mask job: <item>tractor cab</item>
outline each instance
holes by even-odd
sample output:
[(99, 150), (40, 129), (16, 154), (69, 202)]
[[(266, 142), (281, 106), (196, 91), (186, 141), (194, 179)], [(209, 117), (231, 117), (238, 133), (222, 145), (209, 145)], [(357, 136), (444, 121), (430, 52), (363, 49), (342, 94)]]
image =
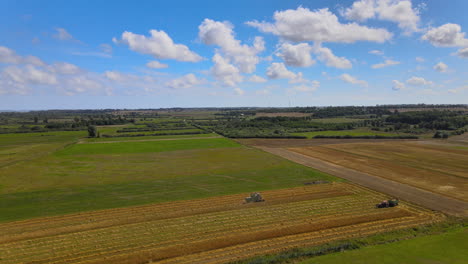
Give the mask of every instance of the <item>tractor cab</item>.
[(378, 204), (376, 204), (376, 208), (385, 208), (398, 206), (399, 200), (397, 199), (391, 199), (389, 200), (385, 200)]

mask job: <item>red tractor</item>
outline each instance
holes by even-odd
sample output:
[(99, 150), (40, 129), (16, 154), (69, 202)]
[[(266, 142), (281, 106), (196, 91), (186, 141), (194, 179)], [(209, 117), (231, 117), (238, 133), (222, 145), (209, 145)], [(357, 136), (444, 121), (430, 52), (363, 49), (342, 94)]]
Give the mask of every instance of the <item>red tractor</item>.
[(376, 204), (376, 208), (385, 208), (398, 206), (399, 201), (398, 199), (394, 199), (392, 200), (385, 200), (378, 204)]

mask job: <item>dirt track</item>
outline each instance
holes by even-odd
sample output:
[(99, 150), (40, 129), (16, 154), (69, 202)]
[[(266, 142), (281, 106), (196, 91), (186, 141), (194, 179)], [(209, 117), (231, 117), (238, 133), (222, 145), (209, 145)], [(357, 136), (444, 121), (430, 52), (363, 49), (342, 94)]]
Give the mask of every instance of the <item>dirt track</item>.
[(395, 197), (435, 210), (456, 216), (468, 217), (468, 203), (440, 195), (414, 187), (389, 180), (340, 166), (311, 157), (290, 151), (283, 148), (275, 148), (257, 145), (256, 147), (268, 152), (282, 157), (303, 165), (308, 166), (350, 181), (371, 189), (388, 194)]

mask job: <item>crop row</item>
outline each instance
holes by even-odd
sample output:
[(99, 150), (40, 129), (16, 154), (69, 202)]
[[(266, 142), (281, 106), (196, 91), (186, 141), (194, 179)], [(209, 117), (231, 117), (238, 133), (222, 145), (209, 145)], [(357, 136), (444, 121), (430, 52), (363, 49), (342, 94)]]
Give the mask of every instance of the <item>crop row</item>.
[(64, 233), (82, 231), (99, 228), (163, 219), (186, 216), (211, 212), (242, 209), (266, 205), (277, 204), (288, 202), (339, 196), (352, 194), (351, 192), (340, 190), (342, 187), (329, 190), (308, 192), (302, 190), (316, 188), (307, 188), (299, 189), (297, 193), (292, 197), (290, 192), (268, 195), (268, 202), (263, 204), (242, 204), (243, 196), (227, 196), (215, 201), (212, 199), (199, 200), (198, 203), (188, 202), (169, 203), (150, 207), (120, 209), (115, 211), (107, 210), (104, 212), (94, 212), (87, 214), (80, 214), (67, 217), (44, 218), (39, 221), (23, 221), (0, 225), (0, 243), (9, 242), (25, 239), (29, 239), (46, 235), (56, 235)]
[[(134, 257), (136, 252), (145, 252), (145, 248), (153, 253), (145, 257), (156, 259), (167, 258), (195, 252), (201, 248), (208, 250), (215, 249), (227, 241), (226, 248), (235, 244), (245, 244), (256, 238), (251, 234), (257, 234), (259, 239), (270, 239), (277, 236), (282, 236), (329, 228), (344, 221), (350, 224), (361, 221), (373, 221), (372, 219), (390, 218), (405, 219), (411, 214), (415, 220), (432, 214), (418, 208), (404, 204), (398, 208), (375, 210), (373, 204), (384, 196), (349, 184), (338, 184), (339, 188), (327, 186), (329, 195), (344, 187), (352, 191), (353, 195), (340, 195), (335, 197), (310, 200), (294, 199), (312, 189), (317, 194), (317, 188), (302, 187), (291, 193), (292, 189), (271, 192), (271, 200), (278, 199), (278, 203), (263, 203), (253, 206), (240, 204), (239, 210), (230, 209), (201, 214), (192, 214), (187, 216), (147, 221), (133, 222), (108, 227), (58, 235), (50, 235), (46, 225), (40, 225), (44, 230), (37, 229), (38, 238), (0, 244), (1, 263), (13, 263), (33, 261), (35, 263), (76, 263), (82, 261), (108, 260), (113, 256)], [(203, 203), (191, 203), (196, 206), (185, 210), (197, 211)], [(232, 201), (233, 196), (223, 196), (224, 201)], [(235, 239), (226, 239), (234, 234), (238, 235)], [(135, 211), (129, 210), (130, 217)], [(198, 200), (205, 202), (209, 199)], [(117, 216), (110, 214), (110, 218)], [(123, 211), (116, 210), (119, 214)]]
[[(168, 259), (152, 263), (167, 264), (202, 263), (210, 264), (230, 262), (255, 256), (269, 254), (294, 248), (303, 247), (309, 247), (334, 241), (366, 236), (382, 232), (412, 227), (431, 222), (440, 221), (441, 218), (436, 218), (426, 215), (425, 216), (400, 218), (377, 221), (361, 224), (322, 230), (314, 232), (276, 238), (259, 242), (252, 242), (225, 248), (202, 252)], [(139, 256), (135, 256), (133, 260), (142, 259), (146, 259), (142, 251)]]
[[(172, 223), (173, 228), (170, 227), (171, 223), (155, 223), (159, 226), (164, 226), (164, 228), (150, 227), (140, 227), (137, 229), (125, 227), (125, 234), (117, 228), (113, 228), (112, 232), (102, 232), (91, 234), (89, 232), (77, 233), (74, 237), (66, 236), (59, 236), (61, 239), (54, 241), (50, 241), (50, 238), (39, 239), (42, 243), (36, 240), (25, 243), (11, 243), (8, 248), (17, 252), (10, 252), (21, 259), (31, 256), (32, 251), (37, 254), (41, 252), (44, 258), (49, 252), (50, 248), (54, 249), (55, 254), (61, 253), (66, 255), (75, 252), (80, 252), (80, 255), (88, 255), (93, 253), (88, 251), (89, 250), (96, 252), (107, 252), (113, 248), (118, 251), (124, 247), (128, 248), (133, 246), (137, 247), (142, 244), (157, 242), (154, 240), (160, 240), (160, 246), (169, 244), (170, 245), (178, 242), (183, 244), (189, 242), (191, 239), (182, 239), (186, 236), (191, 236), (192, 240), (207, 237), (220, 236), (222, 237), (236, 230), (244, 230), (250, 232), (261, 230), (263, 228), (268, 229), (281, 221), (276, 216), (282, 215), (283, 212), (262, 219), (257, 217), (249, 218), (239, 218), (237, 215), (228, 220), (220, 218), (214, 218), (215, 222), (198, 222), (198, 226), (193, 224), (205, 219), (182, 219), (188, 222), (184, 225), (181, 223)], [(347, 209), (345, 214), (330, 214), (329, 210), (326, 215), (319, 217), (314, 217), (314, 222), (321, 220), (326, 221), (336, 221), (343, 217), (362, 215), (370, 215), (368, 210), (358, 210), (359, 206), (352, 208)], [(291, 214), (284, 219), (285, 223), (292, 225), (307, 218), (295, 218), (298, 216), (290, 217), (299, 211), (293, 210)], [(374, 214), (380, 214), (380, 211), (374, 211)], [(20, 252), (12, 249), (21, 249)], [(337, 210), (330, 207), (337, 213)], [(110, 231), (108, 230), (98, 230), (101, 231)], [(84, 246), (88, 245), (87, 250)], [(251, 221), (257, 219), (257, 222)]]
[(195, 235), (189, 238), (170, 241), (162, 243), (149, 243), (152, 241), (139, 241), (139, 244), (135, 244), (135, 248), (128, 248), (122, 247), (122, 243), (109, 248), (88, 252), (79, 251), (78, 256), (74, 255), (66, 257), (49, 258), (42, 263), (70, 263), (78, 260), (91, 259), (101, 259), (105, 256), (110, 256), (124, 252), (131, 253), (146, 248), (150, 248), (157, 253), (157, 258), (161, 258), (175, 256), (182, 253), (192, 252), (202, 249), (210, 249), (258, 240), (266, 239), (274, 237), (298, 233), (331, 227), (355, 223), (361, 221), (369, 221), (395, 217), (401, 217), (407, 215), (403, 212), (399, 211), (388, 211), (384, 213), (367, 214), (362, 216), (336, 216), (332, 219), (328, 218), (317, 221), (299, 223), (294, 222), (287, 226), (276, 225), (263, 227), (238, 229), (238, 233), (230, 232), (223, 232), (201, 236)]
[[(166, 260), (171, 263), (196, 263), (198, 259), (202, 263), (211, 263), (207, 260), (214, 257), (215, 259), (214, 263), (221, 263), (226, 262), (218, 259), (219, 253), (223, 255), (229, 254), (230, 248), (239, 248), (247, 250), (254, 250), (249, 253), (262, 254), (270, 253), (267, 251), (272, 249), (279, 250), (283, 250), (289, 247), (295, 247), (299, 245), (297, 241), (293, 241), (297, 237), (307, 240), (305, 244), (303, 242), (300, 246), (306, 246), (310, 241), (311, 235), (315, 235), (315, 240), (318, 244), (327, 242), (325, 235), (329, 229), (324, 229), (317, 232), (310, 232), (298, 235), (282, 236), (275, 238), (245, 243), (238, 244), (240, 245), (223, 247), (223, 245), (217, 244), (218, 247), (223, 249), (211, 250), (199, 254), (203, 256), (198, 258), (193, 255), (189, 255), (185, 257)], [(131, 263), (147, 261), (151, 259), (154, 261), (170, 254), (171, 248), (167, 248), (163, 251), (156, 250), (150, 246), (145, 249), (140, 251), (124, 252), (108, 255), (105, 261), (95, 259), (86, 261), (78, 262), (81, 263), (106, 263), (106, 261), (115, 261), (114, 263)], [(382, 232), (382, 221), (368, 222), (363, 225), (356, 225), (348, 226), (352, 230), (348, 233), (355, 236), (367, 235), (363, 230), (363, 226), (368, 225), (375, 229), (374, 232)], [(407, 222), (411, 220), (416, 225), (424, 223), (423, 219), (411, 217), (405, 217), (394, 220), (386, 220), (390, 223), (394, 222), (399, 226), (405, 226), (400, 219), (403, 219)], [(179, 250), (175, 250), (172, 254), (185, 254), (190, 253), (189, 248), (185, 247), (181, 244)], [(195, 247), (204, 249), (208, 246), (213, 245), (213, 243), (220, 242), (215, 239), (211, 239), (203, 246), (203, 244), (197, 244)], [(342, 233), (337, 232), (332, 234), (337, 238), (345, 238)], [(245, 256), (240, 252), (236, 252), (233, 256), (241, 257)], [(259, 245), (263, 245), (264, 251), (255, 249)], [(268, 243), (272, 241), (277, 243), (275, 244)], [(252, 235), (247, 233), (247, 237)], [(234, 257), (229, 260), (235, 260)], [(163, 259), (162, 263), (166, 263)], [(185, 262), (180, 260), (185, 259)]]
[[(0, 224), (0, 234), (4, 234), (5, 228), (9, 229), (17, 227), (23, 228), (40, 224), (49, 225), (55, 222), (61, 223), (68, 221), (73, 224), (82, 222), (83, 218), (94, 221), (127, 215), (138, 214), (167, 213), (167, 209), (171, 209), (171, 211), (175, 211), (199, 207), (203, 208), (210, 207), (218, 207), (221, 205), (230, 204), (238, 205), (242, 203), (246, 194), (232, 195), (182, 201), (178, 201), (139, 206), (124, 208), (111, 209), (89, 212), (73, 214), (62, 216), (50, 217), (27, 220), (19, 221), (10, 223)], [(280, 199), (317, 193), (326, 193), (332, 191), (345, 190), (348, 186), (343, 183), (336, 183), (332, 184), (325, 184), (314, 186), (299, 187), (293, 188), (261, 192), (270, 199)]]
[[(80, 232), (75, 235), (71, 234), (69, 236), (81, 236), (99, 237), (102, 239), (113, 239), (113, 236), (122, 237), (122, 227), (131, 234), (152, 231), (160, 237), (163, 233), (172, 233), (170, 234), (180, 233), (190, 227), (192, 233), (195, 227), (200, 227), (205, 231), (210, 228), (220, 226), (225, 229), (232, 225), (235, 227), (238, 225), (253, 225), (257, 222), (261, 224), (283, 220), (298, 219), (302, 217), (308, 217), (312, 216), (317, 217), (321, 215), (332, 215), (341, 211), (341, 207), (348, 206), (346, 213), (352, 213), (365, 212), (369, 210), (369, 205), (363, 206), (363, 198), (359, 197), (347, 197), (340, 200), (334, 200), (333, 206), (329, 206), (330, 200), (326, 199), (320, 201), (310, 201), (298, 202), (273, 206), (247, 209), (230, 212), (221, 212), (174, 219), (169, 219), (157, 221), (150, 221), (142, 223), (93, 230), (88, 232)], [(29, 242), (34, 241), (34, 248), (40, 245), (42, 241), (49, 241), (50, 239), (46, 237), (27, 241)], [(16, 245), (23, 245), (22, 241), (15, 243), (9, 243), (10, 249)], [(64, 246), (63, 241), (59, 240), (57, 242)], [(61, 235), (56, 238), (64, 238), (68, 237)], [(166, 232), (161, 231), (166, 230)]]

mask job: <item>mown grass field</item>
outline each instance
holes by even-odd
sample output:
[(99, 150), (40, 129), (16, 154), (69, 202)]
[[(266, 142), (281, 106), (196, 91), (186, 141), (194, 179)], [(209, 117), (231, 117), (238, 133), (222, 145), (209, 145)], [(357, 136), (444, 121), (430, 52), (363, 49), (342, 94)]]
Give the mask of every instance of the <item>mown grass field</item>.
[(376, 263), (389, 264), (426, 264), (430, 263), (445, 264), (462, 264), (467, 263), (468, 257), (468, 228), (463, 228), (446, 233), (428, 236), (420, 237), (404, 241), (382, 245), (372, 246), (356, 250), (316, 257), (300, 262), (302, 264), (333, 264), (338, 263), (361, 264), (372, 264)]
[[(62, 148), (68, 144), (71, 144), (78, 141), (79, 138), (85, 136), (87, 132), (81, 131), (72, 132), (58, 132), (36, 133), (0, 134), (0, 172), (3, 167), (19, 162), (28, 160), (52, 153)], [(4, 183), (0, 183), (0, 192), (2, 184)]]
[(199, 149), (222, 148), (237, 147), (241, 146), (238, 143), (224, 138), (212, 138), (208, 139), (182, 139), (170, 141), (155, 141), (121, 142), (102, 144), (77, 144), (73, 145), (55, 153), (55, 155), (61, 156), (64, 155), (82, 155), (105, 154), (145, 153), (150, 153), (172, 151), (182, 150)]
[(235, 193), (275, 189), (302, 185), (305, 181), (318, 180), (334, 181), (336, 178), (255, 149), (242, 146), (235, 142), (224, 138), (187, 139), (165, 141), (129, 142), (119, 142), (96, 144), (75, 144), (85, 132), (59, 132), (47, 136), (19, 134), (4, 136), (2, 144), (12, 150), (27, 146), (35, 147), (35, 151), (24, 150), (16, 153), (17, 160), (0, 167), (0, 221), (8, 221), (76, 212), (177, 200), (183, 200)]
[(141, 137), (137, 136), (129, 137), (112, 137), (90, 138), (84, 138), (80, 140), (83, 142), (101, 142), (122, 141), (145, 141), (150, 140), (171, 139), (176, 139), (193, 138), (214, 137), (218, 136), (218, 135), (214, 133), (209, 133), (211, 134), (196, 134), (190, 135), (192, 134), (180, 135), (171, 135), (151, 136), (147, 136)]

